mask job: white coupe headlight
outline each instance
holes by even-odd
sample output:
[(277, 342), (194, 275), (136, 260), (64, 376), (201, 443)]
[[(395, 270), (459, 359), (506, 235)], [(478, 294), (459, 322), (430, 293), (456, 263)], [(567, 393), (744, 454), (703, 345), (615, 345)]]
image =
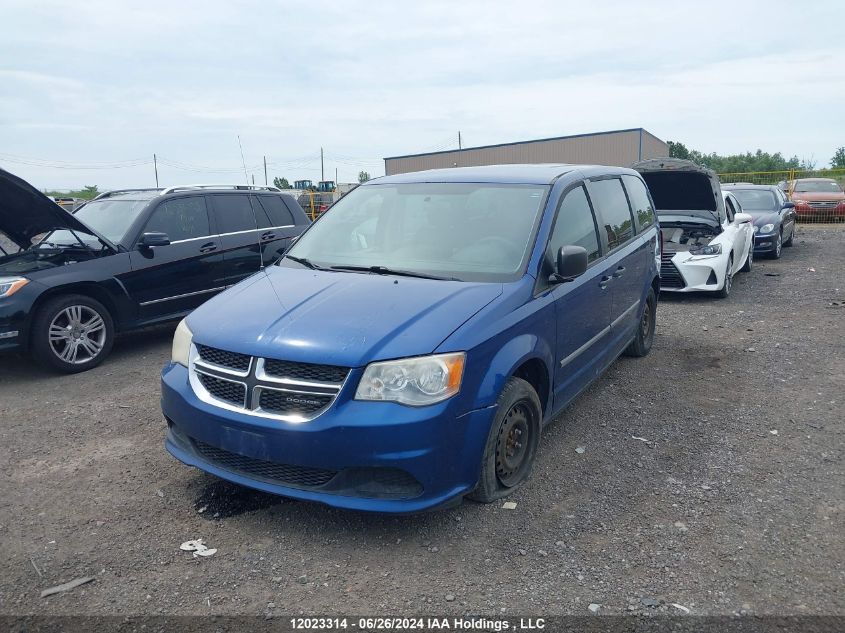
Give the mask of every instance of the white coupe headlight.
[(189, 365), (189, 357), (192, 340), (192, 332), (188, 327), (184, 318), (178, 325), (174, 334), (171, 358), (172, 362), (181, 364), (186, 367)]
[(709, 256), (721, 254), (722, 250), (721, 244), (712, 244), (694, 248), (689, 250), (689, 254), (693, 256)]
[(773, 223), (769, 223), (764, 225), (759, 229), (760, 234), (761, 233), (769, 233), (773, 231), (774, 229), (774, 225)]
[(459, 392), (465, 363), (465, 353), (460, 352), (373, 363), (367, 366), (358, 386), (355, 396), (355, 400), (392, 401), (411, 406), (425, 406), (446, 400)]
[(29, 282), (29, 280), (23, 277), (0, 277), (0, 298), (4, 298), (12, 295)]

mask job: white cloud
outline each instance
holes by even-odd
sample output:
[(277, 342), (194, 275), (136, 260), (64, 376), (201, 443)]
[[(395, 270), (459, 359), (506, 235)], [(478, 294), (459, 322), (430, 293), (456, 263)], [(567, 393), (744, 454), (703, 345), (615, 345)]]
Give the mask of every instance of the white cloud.
[[(285, 2), (67, 2), (9, 0), (0, 29), (0, 152), (74, 163), (107, 163), (156, 154), (170, 161), (230, 170), (205, 175), (237, 179), (240, 159), (236, 136), (241, 135), (248, 166), (257, 166), (266, 154), (277, 175), (319, 177), (319, 147), (326, 147), (328, 176), (337, 167), (343, 180), (353, 180), (361, 168), (380, 174), (382, 156), (430, 150), (462, 131), (465, 144), (474, 145), (637, 126), (704, 151), (733, 152), (760, 149), (826, 160), (845, 139), (840, 111), (845, 93), (841, 28), (845, 11), (841, 2), (815, 2), (798, 10), (788, 2), (714, 2), (701, 9), (675, 2), (428, 2), (337, 3), (328, 0)], [(78, 171), (18, 164), (0, 160), (0, 164), (46, 188), (96, 183), (104, 187), (150, 183), (152, 166)], [(159, 169), (165, 183), (205, 179), (201, 173), (178, 170), (170, 164)]]

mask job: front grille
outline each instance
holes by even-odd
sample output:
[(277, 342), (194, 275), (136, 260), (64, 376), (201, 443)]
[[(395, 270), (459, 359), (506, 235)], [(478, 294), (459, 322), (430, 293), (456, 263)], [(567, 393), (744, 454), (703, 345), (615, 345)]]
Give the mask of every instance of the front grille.
[(338, 472), (331, 470), (275, 463), (244, 456), (211, 446), (198, 440), (193, 440), (198, 452), (210, 462), (224, 469), (250, 475), (254, 477), (272, 481), (293, 487), (306, 488), (312, 488), (322, 486), (329, 482)]
[(194, 391), (201, 400), (213, 405), (238, 406), (253, 415), (299, 423), (313, 419), (329, 408), (341, 390), (351, 368), (261, 358), (202, 345), (195, 345), (191, 351), (190, 380)]
[(220, 366), (243, 372), (249, 368), (251, 357), (248, 355), (227, 351), (203, 345), (197, 345), (197, 350), (201, 360)]
[(673, 252), (662, 252), (660, 275), (660, 284), (661, 288), (684, 288), (686, 284), (680, 272), (671, 260), (675, 253)]
[(238, 405), (243, 407), (245, 402), (246, 389), (244, 384), (235, 382), (206, 374), (197, 372), (196, 375), (203, 386), (213, 397), (226, 402)]
[(330, 383), (342, 383), (349, 372), (349, 368), (329, 365), (312, 364), (270, 359), (265, 359), (264, 372), (275, 378), (285, 378), (297, 380)]
[(840, 202), (833, 200), (835, 201), (808, 201), (808, 205), (815, 208), (833, 208), (837, 206)]
[(261, 389), (259, 399), (259, 405), (262, 410), (276, 414), (286, 415), (309, 416), (329, 406), (334, 399), (334, 395), (304, 393), (283, 391), (268, 389)]

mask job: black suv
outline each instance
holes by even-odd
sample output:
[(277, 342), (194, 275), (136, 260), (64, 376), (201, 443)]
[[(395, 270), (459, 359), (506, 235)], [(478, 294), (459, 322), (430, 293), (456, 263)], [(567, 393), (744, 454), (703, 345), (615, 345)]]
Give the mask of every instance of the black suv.
[(273, 187), (226, 185), (192, 185), (159, 189), (122, 190), (105, 193), (70, 214), (26, 182), (0, 168), (0, 350), (28, 349), (41, 364), (70, 374), (95, 367), (110, 353), (115, 333), (180, 318), (217, 293), (233, 285), (278, 259), (290, 244), (310, 223), (297, 201)]

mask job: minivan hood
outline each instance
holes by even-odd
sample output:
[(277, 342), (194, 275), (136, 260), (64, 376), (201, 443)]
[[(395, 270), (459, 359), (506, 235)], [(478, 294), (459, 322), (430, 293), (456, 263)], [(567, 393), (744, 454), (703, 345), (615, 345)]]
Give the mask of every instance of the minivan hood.
[[(33, 237), (52, 230), (65, 229), (84, 232), (104, 240), (101, 236), (24, 180), (0, 168), (0, 231), (4, 234), (21, 249), (29, 249)], [(112, 246), (106, 239), (105, 244)]]
[(637, 162), (632, 165), (643, 177), (652, 195), (658, 216), (671, 215), (697, 216), (717, 220), (725, 216), (724, 203), (718, 178), (712, 170), (687, 160), (671, 158), (656, 158)]
[(355, 367), (374, 361), (431, 353), (455, 330), (502, 293), (502, 284), (442, 281), (359, 273), (319, 271), (272, 266), (206, 302), (189, 316), (187, 322), (198, 343), (236, 352), (294, 361)]

